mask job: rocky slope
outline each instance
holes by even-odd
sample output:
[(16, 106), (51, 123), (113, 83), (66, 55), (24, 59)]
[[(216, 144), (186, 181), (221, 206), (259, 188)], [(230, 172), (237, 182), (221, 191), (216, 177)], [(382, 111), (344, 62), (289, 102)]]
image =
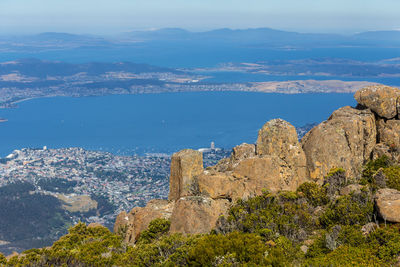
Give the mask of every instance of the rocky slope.
[[(171, 220), (170, 232), (191, 233), (206, 233), (215, 228), (218, 218), (226, 214), (229, 208), (239, 199), (246, 199), (261, 194), (265, 189), (272, 193), (284, 190), (295, 191), (303, 182), (312, 181), (322, 184), (324, 178), (332, 168), (340, 168), (346, 170), (346, 180), (360, 180), (363, 165), (371, 159), (375, 159), (384, 155), (391, 160), (399, 162), (400, 152), (400, 89), (383, 86), (370, 86), (356, 92), (355, 97), (358, 103), (357, 107), (344, 107), (337, 110), (325, 121), (315, 127), (299, 141), (294, 127), (289, 123), (280, 119), (275, 119), (268, 122), (260, 129), (256, 144), (243, 144), (234, 148), (230, 157), (222, 160), (215, 166), (203, 169), (202, 154), (193, 150), (183, 150), (173, 155), (171, 167), (169, 200), (151, 200), (145, 208), (135, 208), (128, 213), (122, 212), (117, 218), (114, 228), (115, 232), (126, 232), (125, 241), (132, 244), (153, 219), (162, 218)], [(394, 189), (380, 189), (375, 196), (380, 216), (386, 220), (396, 222), (400, 221), (400, 192)], [(350, 192), (358, 188), (344, 188)]]

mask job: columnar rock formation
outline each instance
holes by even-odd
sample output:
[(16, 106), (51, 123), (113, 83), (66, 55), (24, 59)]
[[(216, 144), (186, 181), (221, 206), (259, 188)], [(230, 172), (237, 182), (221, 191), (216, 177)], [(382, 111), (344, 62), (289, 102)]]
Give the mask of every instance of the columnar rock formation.
[(173, 201), (177, 200), (184, 196), (190, 195), (190, 188), (193, 182), (193, 178), (203, 172), (203, 160), (202, 153), (200, 152), (188, 149), (186, 149), (174, 154), (171, 159), (170, 189), (168, 200)]
[[(204, 233), (210, 231), (215, 225), (219, 216), (225, 214), (233, 203), (237, 200), (260, 194), (266, 189), (273, 193), (282, 190), (295, 191), (302, 182), (311, 180), (321, 182), (323, 178), (332, 168), (339, 167), (345, 169), (348, 177), (356, 178), (360, 176), (362, 165), (372, 158), (385, 154), (396, 160), (400, 160), (400, 134), (399, 105), (400, 89), (383, 86), (371, 86), (359, 91), (354, 95), (359, 104), (356, 108), (344, 107), (334, 112), (328, 119), (312, 129), (299, 143), (295, 128), (287, 122), (280, 119), (271, 120), (265, 124), (259, 132), (256, 144), (244, 144), (234, 147), (230, 158), (221, 160), (217, 165), (204, 170), (201, 152), (190, 150), (184, 150), (172, 155), (169, 200), (151, 201), (145, 208), (135, 208), (128, 214), (123, 212), (118, 216), (115, 226), (115, 231), (126, 230), (126, 242), (134, 242), (142, 230), (146, 228), (152, 219), (163, 217), (171, 220), (170, 232), (193, 233)], [(383, 201), (380, 209), (385, 210)]]

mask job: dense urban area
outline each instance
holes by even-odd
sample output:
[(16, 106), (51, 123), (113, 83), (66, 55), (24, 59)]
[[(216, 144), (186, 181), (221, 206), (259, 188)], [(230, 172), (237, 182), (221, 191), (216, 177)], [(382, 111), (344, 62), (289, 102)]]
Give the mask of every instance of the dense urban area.
[[(81, 148), (49, 149), (45, 147), (41, 149), (26, 149), (16, 150), (6, 158), (1, 160), (0, 177), (0, 187), (17, 182), (28, 182), (35, 186), (34, 193), (52, 195), (64, 201), (68, 200), (67, 209), (71, 210), (73, 205), (79, 205), (81, 211), (88, 211), (92, 208), (97, 209), (96, 201), (91, 201), (90, 196), (99, 196), (105, 198), (115, 209), (103, 216), (94, 216), (87, 219), (105, 224), (112, 223), (119, 212), (123, 210), (128, 210), (135, 206), (144, 206), (148, 200), (155, 198), (166, 198), (168, 192), (170, 155), (126, 156), (116, 156), (110, 153), (104, 152), (88, 151)], [(205, 165), (211, 165), (229, 153), (225, 150), (217, 149), (205, 153)], [(78, 197), (79, 196), (87, 196), (86, 200)], [(86, 205), (78, 202), (87, 201)], [(78, 212), (80, 209), (75, 207)]]
[[(129, 210), (136, 206), (144, 206), (149, 199), (159, 198), (163, 199), (167, 198), (169, 187), (169, 177), (170, 155), (156, 154), (151, 154), (143, 156), (118, 156), (106, 152), (88, 151), (81, 148), (72, 148), (52, 149), (45, 147), (36, 149), (26, 148), (13, 151), (10, 155), (0, 160), (0, 197), (0, 202), (9, 201), (9, 206), (25, 208), (28, 202), (34, 203), (40, 197), (42, 207), (37, 205), (31, 209), (43, 209), (48, 201), (60, 204), (60, 207), (56, 206), (49, 208), (48, 212), (63, 217), (58, 222), (50, 225), (47, 238), (51, 241), (63, 234), (69, 226), (81, 221), (88, 222), (98, 222), (111, 228), (117, 214), (124, 210)], [(229, 155), (231, 151), (217, 148), (218, 149), (203, 149), (205, 166), (213, 165), (220, 159)], [(0, 251), (22, 250), (10, 241), (15, 237), (4, 235), (0, 240)], [(10, 195), (15, 195), (16, 199), (9, 200)], [(8, 228), (7, 223), (4, 223), (2, 228)], [(24, 241), (29, 246), (33, 243)], [(57, 223), (60, 227), (53, 229)], [(35, 217), (41, 217), (37, 213)], [(6, 218), (12, 218), (11, 214)], [(18, 217), (13, 220), (19, 221)], [(18, 185), (17, 189), (14, 185)]]

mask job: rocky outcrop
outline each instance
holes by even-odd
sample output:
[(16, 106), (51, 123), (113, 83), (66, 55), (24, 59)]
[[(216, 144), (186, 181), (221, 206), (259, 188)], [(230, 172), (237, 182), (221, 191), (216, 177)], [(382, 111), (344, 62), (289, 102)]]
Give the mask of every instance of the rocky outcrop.
[(198, 190), (199, 195), (207, 196), (213, 199), (227, 199), (231, 201), (235, 201), (239, 198), (247, 197), (245, 193), (246, 189), (244, 179), (238, 179), (234, 177), (228, 172), (221, 172), (210, 170), (203, 173), (196, 178), (196, 183)]
[(307, 180), (308, 172), (306, 166), (306, 156), (298, 140), (298, 136), (295, 127), (286, 121), (279, 119), (275, 119), (266, 123), (259, 132), (257, 140), (256, 150), (256, 154), (261, 157), (273, 157), (278, 159), (284, 163), (280, 165), (283, 168), (279, 171), (284, 174), (278, 179), (285, 182), (284, 187), (288, 187), (287, 189), (281, 188), (284, 190), (293, 190), (294, 186), (296, 189), (300, 182), (301, 183)]
[(259, 132), (256, 146), (248, 144), (243, 144), (234, 148), (230, 159), (221, 161), (216, 167), (209, 170), (198, 176), (196, 180), (200, 193), (211, 197), (215, 199), (220, 198), (224, 198), (235, 201), (235, 200), (261, 194), (263, 189), (267, 189), (271, 192), (276, 192), (282, 190), (296, 190), (299, 185), (307, 180), (308, 175), (306, 165), (306, 157), (302, 148), (299, 142), (295, 128), (286, 121), (279, 119), (275, 119), (266, 123)]
[(193, 177), (202, 173), (203, 171), (203, 158), (201, 152), (189, 149), (186, 149), (174, 154), (171, 159), (170, 189), (168, 200), (172, 201), (177, 200), (181, 197), (189, 195), (190, 187), (193, 182)]
[(394, 189), (384, 188), (386, 189), (379, 189), (375, 196), (375, 201), (378, 213), (379, 213), (380, 217), (386, 221), (391, 222), (399, 223), (400, 221), (400, 192)]
[(391, 119), (395, 118), (398, 114), (398, 106), (400, 94), (400, 90), (396, 88), (382, 85), (378, 85), (376, 86), (372, 86), (366, 87), (356, 92), (354, 97), (360, 105), (364, 106), (368, 108), (374, 112), (379, 116), (387, 119)]
[(231, 156), (229, 162), (230, 163), (232, 167), (234, 167), (241, 161), (245, 159), (255, 157), (256, 153), (256, 146), (253, 144), (248, 144), (244, 143), (240, 145), (233, 148)]
[(246, 180), (245, 187), (246, 188), (244, 197), (252, 196), (261, 194), (263, 189), (267, 189), (271, 192), (277, 192), (281, 190), (287, 190), (292, 191), (296, 190), (298, 186), (307, 176), (297, 176), (297, 169), (289, 165), (278, 157), (274, 156), (266, 156), (264, 157), (248, 159), (241, 162), (232, 172), (233, 177)]
[(227, 199), (219, 199), (215, 200), (211, 198), (202, 196), (190, 196), (181, 198), (176, 202), (171, 219), (171, 226), (170, 231), (173, 233), (177, 232), (190, 234), (207, 233), (211, 231), (216, 225), (217, 219), (228, 211), (230, 203)]
[(335, 111), (328, 120), (315, 127), (308, 133), (303, 138), (301, 142), (307, 159), (307, 166), (310, 174), (310, 178), (316, 181), (322, 181), (322, 179), (332, 168), (339, 167), (345, 169), (349, 177), (357, 177), (360, 173), (362, 165), (369, 159), (372, 151), (376, 143), (376, 130), (374, 114), (369, 109), (359, 110), (347, 106)]
[(373, 153), (373, 158), (377, 158), (384, 155), (391, 159), (395, 161), (400, 161), (400, 120), (390, 120), (378, 119), (377, 125), (378, 135), (378, 143), (375, 147)]
[[(143, 208), (134, 208), (130, 213), (122, 212), (118, 217), (113, 231), (124, 232), (127, 242), (134, 242), (142, 231), (147, 228), (151, 220), (158, 218), (166, 218), (171, 220), (170, 231), (184, 233), (205, 233), (214, 228), (219, 217), (227, 212), (230, 206), (237, 200), (261, 194), (265, 188), (272, 193), (283, 190), (294, 191), (305, 181), (312, 180), (322, 183), (324, 177), (334, 168), (343, 168), (346, 172), (339, 170), (325, 179), (328, 195), (333, 198), (343, 195), (358, 194), (363, 190), (359, 185), (347, 185), (348, 177), (357, 178), (360, 174), (363, 165), (372, 158), (382, 155), (387, 155), (394, 159), (400, 160), (400, 120), (397, 120), (399, 98), (400, 94), (398, 89), (384, 86), (374, 86), (363, 89), (356, 93), (355, 97), (359, 104), (356, 108), (344, 107), (334, 111), (330, 117), (307, 133), (299, 143), (295, 128), (286, 121), (279, 119), (269, 121), (259, 131), (256, 144), (243, 144), (234, 148), (230, 157), (222, 160), (215, 166), (203, 170), (203, 161), (201, 152), (190, 150), (184, 150), (174, 154), (171, 160), (171, 168), (169, 200), (152, 200)], [(389, 221), (400, 222), (400, 192), (390, 189), (380, 189), (376, 195), (376, 206), (382, 218)], [(378, 172), (374, 177), (378, 185), (384, 185), (385, 178), (382, 172)]]
[(148, 227), (151, 221), (155, 219), (160, 218), (170, 219), (174, 206), (174, 202), (170, 202), (166, 200), (152, 200), (147, 203), (146, 207), (136, 207), (132, 209), (129, 213), (123, 212), (118, 215), (116, 221), (114, 225), (114, 232), (120, 233), (124, 236), (126, 243), (134, 243), (137, 239), (140, 233)]

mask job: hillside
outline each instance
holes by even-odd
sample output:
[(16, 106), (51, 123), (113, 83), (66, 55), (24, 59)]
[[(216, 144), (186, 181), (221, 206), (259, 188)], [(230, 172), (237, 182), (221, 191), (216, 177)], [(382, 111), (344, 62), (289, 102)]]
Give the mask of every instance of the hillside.
[(2, 263), (10, 265), (53, 266), (71, 265), (78, 266), (248, 266), (260, 265), (266, 266), (391, 266), (399, 264), (400, 245), (400, 125), (398, 105), (400, 97), (400, 89), (384, 86), (370, 86), (356, 92), (357, 107), (344, 107), (334, 112), (327, 120), (316, 126), (299, 141), (294, 127), (286, 121), (275, 119), (268, 122), (260, 129), (256, 144), (243, 144), (234, 148), (230, 157), (220, 161), (215, 165), (204, 169), (202, 153), (188, 149), (175, 153), (171, 160), (170, 190), (168, 200), (151, 200), (144, 208), (134, 208), (129, 212), (122, 212), (118, 217), (114, 227), (114, 233), (99, 225), (79, 223), (70, 229), (68, 234), (58, 240), (49, 248), (29, 250), (19, 255), (0, 259)]

